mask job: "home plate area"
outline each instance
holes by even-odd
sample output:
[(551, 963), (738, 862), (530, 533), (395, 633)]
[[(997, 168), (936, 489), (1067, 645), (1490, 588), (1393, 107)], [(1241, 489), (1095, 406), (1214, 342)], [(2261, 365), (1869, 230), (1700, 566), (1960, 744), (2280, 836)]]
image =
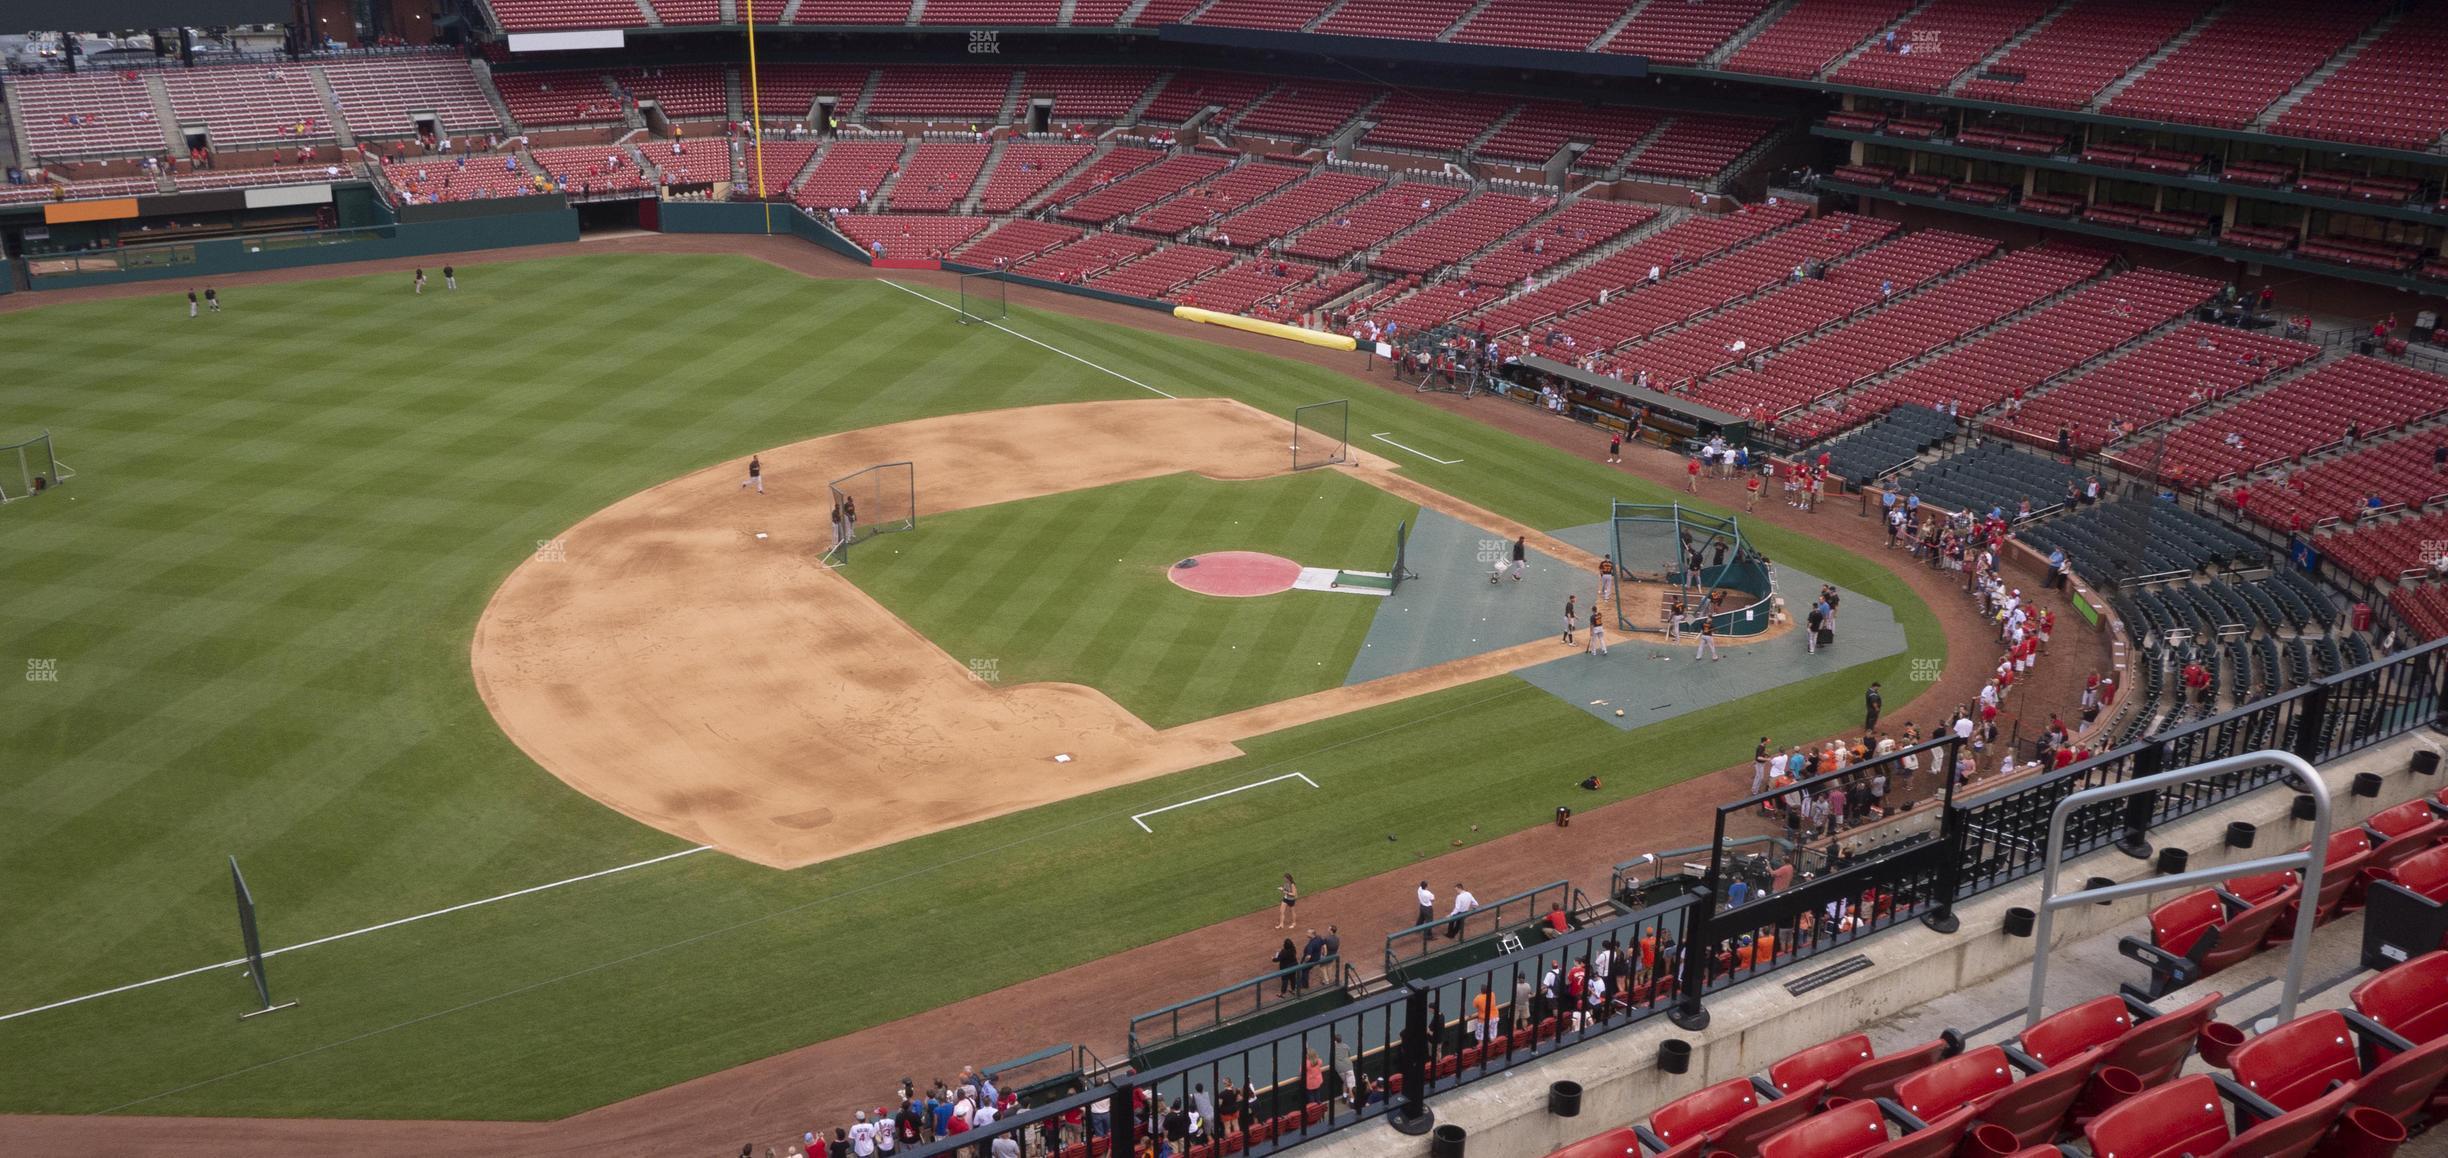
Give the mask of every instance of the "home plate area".
[(1223, 551), (1200, 554), (1177, 562), (1166, 573), (1176, 585), (1196, 593), (1224, 597), (1254, 597), (1294, 590), (1328, 591), (1385, 596), (1393, 587), (1387, 574), (1303, 566), (1292, 560), (1266, 553), (1247, 551)]

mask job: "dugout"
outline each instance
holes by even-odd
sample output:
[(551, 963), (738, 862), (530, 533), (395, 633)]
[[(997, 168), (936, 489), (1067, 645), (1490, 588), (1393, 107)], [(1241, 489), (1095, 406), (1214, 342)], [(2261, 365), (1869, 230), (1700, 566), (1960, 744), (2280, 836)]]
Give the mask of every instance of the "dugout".
[(1635, 385), (1617, 378), (1531, 354), (1507, 363), (1495, 388), (1523, 400), (1535, 400), (1543, 388), (1552, 387), (1564, 395), (1572, 416), (1617, 431), (1627, 431), (1637, 419), (1645, 441), (1673, 449), (1720, 435), (1731, 445), (1749, 441), (1749, 419), (1674, 395)]
[[(1133, 1017), (1128, 1026), (1129, 1063), (1142, 1070), (1197, 1055), (1349, 1005), (1360, 983), (1356, 971), (1336, 955), (1275, 971)], [(1286, 980), (1293, 981), (1292, 993), (1282, 992)]]
[(1447, 938), (1445, 932), (1456, 920), (1445, 916), (1389, 934), (1385, 942), (1385, 978), (1393, 984), (1471, 968), (1548, 938), (1541, 921), (1551, 909), (1560, 905), (1569, 916), (1588, 907), (1585, 898), (1567, 881), (1556, 881), (1479, 906), (1462, 916), (1460, 937)]

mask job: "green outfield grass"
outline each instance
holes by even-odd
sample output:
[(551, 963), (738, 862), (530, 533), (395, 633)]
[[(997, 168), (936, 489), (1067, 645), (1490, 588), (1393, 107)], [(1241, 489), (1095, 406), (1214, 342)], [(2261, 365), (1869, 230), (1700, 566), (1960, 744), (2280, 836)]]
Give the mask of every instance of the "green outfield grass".
[[(0, 511), (0, 909), (0, 1014), (226, 959), (237, 951), (223, 857), (242, 858), (273, 946), (291, 944), (685, 848), (593, 803), (537, 768), (502, 737), (472, 692), (467, 646), (485, 599), (536, 543), (646, 485), (789, 440), (959, 410), (1146, 395), (1141, 389), (875, 282), (810, 282), (739, 257), (598, 256), (460, 267), (461, 291), (411, 297), (396, 275), (231, 290), (227, 314), (190, 321), (174, 293), (0, 315), (0, 436), (49, 427), (82, 476), (60, 493)], [(1741, 760), (1762, 719), (1797, 737), (1845, 728), (1869, 679), (1904, 688), (1909, 659), (1943, 654), (1935, 619), (1879, 567), (1804, 537), (1763, 530), (1753, 537), (1768, 554), (1894, 605), (1913, 645), (1904, 655), (1624, 734), (1507, 677), (1253, 740), (1246, 757), (789, 873), (706, 854), (286, 955), (269, 972), (296, 1009), (240, 1026), (248, 984), (226, 970), (0, 1023), (0, 1111), (551, 1118), (971, 995), (1271, 904), (1274, 874), (1291, 869), (1312, 892), (1545, 820), (1562, 786), (1605, 768), (1608, 800)], [(1181, 395), (1232, 395), (1272, 412), (1348, 394), (1354, 432), (1381, 431), (1462, 466), (1413, 465), (1423, 481), (1508, 516), (1550, 529), (1603, 519), (1608, 498), (1668, 499), (1607, 469), (1300, 363), (1018, 309), (1008, 324), (1087, 360)], [(1148, 840), (1124, 818), (1295, 761), (1320, 791), (1219, 800)], [(17, 679), (27, 660), (57, 660), (55, 683)]]
[(1376, 598), (1313, 592), (1249, 599), (1198, 595), (1171, 583), (1165, 572), (1177, 560), (1207, 551), (1246, 550), (1276, 554), (1308, 565), (1380, 570), (1390, 565), (1394, 528), (1419, 508), (1375, 487), (1328, 470), (1250, 482), (1222, 482), (1184, 474), (932, 516), (911, 533), (858, 553), (844, 574), (958, 659), (986, 661), (1003, 682), (1071, 681), (1100, 689), (1151, 726), (1167, 727), (1341, 685), (1380, 605)]

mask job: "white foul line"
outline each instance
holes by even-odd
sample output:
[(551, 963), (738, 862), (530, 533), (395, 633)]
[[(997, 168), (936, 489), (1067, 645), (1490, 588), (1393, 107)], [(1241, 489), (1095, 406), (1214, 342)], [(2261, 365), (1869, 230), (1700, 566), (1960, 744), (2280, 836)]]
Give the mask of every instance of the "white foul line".
[[(427, 919), (656, 864), (710, 850), (710, 846), (698, 846), (637, 862), (459, 904), (297, 944), (263, 951), (265, 958), (322, 945)], [(239, 958), (125, 985), (6, 1014), (0, 1016), (2, 1022), (208, 972), (246, 965), (246, 958)]]
[(1135, 814), (1130, 819), (1144, 831), (1153, 834), (1142, 818), (1200, 803), (1289, 779), (1300, 779), (1314, 789), (1320, 786), (1304, 774), (1296, 772), (1278, 776), (1203, 796), (1190, 800)]
[(1415, 454), (1432, 462), (1444, 465), (1457, 465), (1465, 461), (1458, 459), (1448, 460), (1427, 453), (1399, 442), (1387, 437), (1390, 432), (1379, 432), (1370, 435), (1372, 438)]
[[(980, 316), (978, 321), (1054, 353), (1070, 359), (1163, 397), (1173, 399), (1177, 396), (1101, 365)], [(942, 301), (888, 279), (878, 278), (881, 283), (958, 313), (961, 307)]]

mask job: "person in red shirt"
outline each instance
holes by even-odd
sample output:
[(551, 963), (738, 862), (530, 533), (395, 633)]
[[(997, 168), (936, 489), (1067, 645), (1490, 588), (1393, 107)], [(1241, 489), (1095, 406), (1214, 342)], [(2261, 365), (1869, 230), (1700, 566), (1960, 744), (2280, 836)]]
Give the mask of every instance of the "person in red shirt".
[(1754, 472), (1749, 478), (1746, 484), (1748, 495), (1745, 508), (1747, 513), (1755, 508), (1762, 490), (1762, 482), (1760, 476)]
[(2072, 747), (2064, 747), (2057, 751), (2053, 767), (2057, 769), (2062, 769), (2070, 766), (2076, 760), (2075, 751)]
[(1696, 494), (1698, 479), (1701, 473), (1701, 462), (1696, 456), (1687, 461), (1687, 490)]
[(1552, 905), (1549, 913), (1544, 919), (1552, 933), (1559, 935), (1569, 931), (1570, 927), (1569, 918), (1560, 905)]

